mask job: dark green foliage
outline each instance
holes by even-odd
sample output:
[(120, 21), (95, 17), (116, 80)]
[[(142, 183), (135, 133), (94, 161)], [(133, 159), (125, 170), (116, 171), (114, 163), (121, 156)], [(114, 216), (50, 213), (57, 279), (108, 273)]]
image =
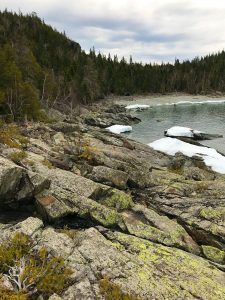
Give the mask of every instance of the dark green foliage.
[(40, 107), (38, 96), (38, 92), (36, 88), (32, 83), (25, 79), (22, 73), (21, 67), (17, 61), (15, 48), (9, 45), (10, 44), (6, 44), (2, 47), (0, 47), (0, 70), (1, 68), (0, 77), (0, 111), (6, 114), (10, 114), (14, 120), (26, 115), (28, 119), (29, 118), (37, 119)]
[(27, 236), (17, 233), (14, 237), (10, 243), (7, 243), (0, 245), (0, 273), (7, 273), (10, 267), (18, 260), (28, 253), (30, 248), (29, 238)]
[(26, 266), (24, 271), (22, 275), (22, 279), (28, 278), (25, 284), (34, 285), (38, 292), (46, 295), (50, 295), (54, 293), (59, 293), (67, 286), (68, 278), (72, 273), (71, 270), (65, 267), (64, 259), (60, 257), (51, 257), (45, 249), (42, 249), (38, 252), (32, 252), (29, 257), (26, 261)]
[(80, 49), (80, 45), (73, 41), (46, 24), (34, 13), (27, 15), (18, 14), (5, 11), (0, 13), (0, 114), (5, 115), (9, 114), (15, 119), (38, 119), (42, 118), (39, 111), (40, 107), (54, 107), (69, 113), (77, 107), (80, 103), (87, 104), (112, 93), (117, 95), (152, 93), (185, 92), (195, 94), (216, 91), (225, 92), (225, 51), (202, 58), (196, 58), (191, 61), (180, 62), (176, 59), (174, 64), (148, 64), (134, 63), (131, 57), (129, 63), (123, 58), (118, 61), (117, 55), (113, 57), (95, 53), (93, 48), (88, 55)]

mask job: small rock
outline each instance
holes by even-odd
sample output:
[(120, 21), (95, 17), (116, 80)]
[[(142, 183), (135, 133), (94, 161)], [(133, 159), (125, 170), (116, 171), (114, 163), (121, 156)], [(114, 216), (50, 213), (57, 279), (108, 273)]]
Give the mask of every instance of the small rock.
[(48, 300), (62, 300), (62, 299), (59, 295), (55, 294), (54, 294), (50, 296)]
[(96, 298), (91, 285), (88, 279), (87, 278), (82, 281), (71, 286), (66, 290), (63, 296), (63, 299), (68, 300), (75, 300), (73, 299), (80, 300), (92, 300), (96, 299)]
[(56, 133), (53, 137), (53, 140), (56, 145), (59, 145), (66, 142), (66, 140), (63, 133), (61, 132)]

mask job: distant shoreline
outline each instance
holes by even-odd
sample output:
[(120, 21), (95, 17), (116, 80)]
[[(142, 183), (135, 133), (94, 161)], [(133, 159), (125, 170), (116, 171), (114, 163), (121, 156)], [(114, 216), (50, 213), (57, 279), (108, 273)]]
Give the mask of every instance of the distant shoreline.
[(182, 93), (171, 93), (173, 94), (168, 94), (164, 95), (160, 94), (138, 95), (128, 96), (115, 96), (107, 97), (106, 100), (110, 100), (115, 103), (118, 104), (126, 105), (131, 104), (147, 104), (151, 106), (163, 105), (167, 104), (175, 104), (179, 102), (201, 102), (214, 101), (216, 102), (224, 100), (225, 102), (225, 95), (193, 95)]

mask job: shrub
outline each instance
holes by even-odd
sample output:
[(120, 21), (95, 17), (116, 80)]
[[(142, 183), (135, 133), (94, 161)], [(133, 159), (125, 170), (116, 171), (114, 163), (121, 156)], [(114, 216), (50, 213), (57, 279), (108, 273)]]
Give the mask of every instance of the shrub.
[(96, 148), (90, 145), (90, 141), (88, 140), (81, 144), (80, 151), (79, 159), (80, 158), (82, 158), (86, 160), (91, 161), (93, 158), (93, 152), (97, 151), (96, 150)]
[(119, 286), (111, 282), (110, 281), (108, 278), (104, 278), (99, 281), (100, 292), (104, 297), (105, 300), (144, 300), (134, 295), (134, 296), (129, 295), (124, 293)]
[(27, 157), (27, 155), (25, 151), (16, 151), (18, 152), (14, 152), (8, 155), (8, 158), (12, 160), (13, 162), (17, 163), (21, 161), (22, 160)]
[(0, 273), (6, 273), (8, 272), (10, 267), (14, 265), (16, 260), (18, 260), (28, 253), (30, 249), (30, 243), (29, 238), (25, 235), (18, 233), (13, 237), (13, 238), (11, 242), (0, 245)]
[(25, 261), (26, 262), (21, 261), (20, 266), (25, 264), (24, 270), (22, 274), (21, 279), (25, 281), (26, 279), (26, 285), (28, 289), (32, 289), (47, 295), (60, 292), (64, 289), (69, 276), (72, 272), (67, 268), (66, 269), (65, 264), (63, 258), (59, 257), (51, 257), (46, 249), (42, 249), (36, 253), (32, 253)]
[(25, 165), (30, 166), (31, 166), (31, 167), (35, 165), (35, 162), (32, 160), (28, 159), (27, 158), (24, 162)]
[(65, 234), (71, 238), (72, 239), (74, 239), (76, 236), (78, 232), (78, 230), (72, 229), (71, 229), (66, 225), (62, 228), (64, 229), (59, 229), (58, 232)]
[(22, 291), (18, 292), (16, 292), (9, 290), (1, 288), (0, 289), (0, 299), (3, 300), (29, 300), (29, 295), (26, 293)]
[(10, 147), (11, 148), (16, 148), (20, 149), (28, 143), (28, 139), (24, 136), (22, 135), (20, 130), (16, 125), (10, 124), (5, 124), (4, 122), (0, 122), (0, 143), (4, 144)]
[(209, 183), (207, 182), (201, 181), (199, 181), (195, 183), (195, 186), (196, 190), (202, 192), (208, 189), (209, 187)]
[(72, 273), (70, 269), (66, 267), (63, 258), (59, 257), (53, 257), (44, 247), (38, 250), (32, 239), (23, 234), (17, 233), (12, 240), (4, 244), (0, 245), (0, 273), (4, 274), (10, 281), (14, 289), (14, 291), (7, 290), (0, 286), (0, 299), (21, 300), (25, 300), (30, 299), (31, 295), (37, 294), (41, 294), (44, 296), (49, 296), (54, 293), (60, 293), (68, 284), (69, 277)]
[(52, 124), (50, 123), (53, 123), (57, 122), (57, 120), (48, 116), (45, 111), (41, 110), (40, 110), (37, 115), (37, 117), (40, 122), (48, 123)]
[(54, 167), (50, 161), (46, 159), (45, 158), (42, 162), (43, 165), (50, 169), (54, 168)]

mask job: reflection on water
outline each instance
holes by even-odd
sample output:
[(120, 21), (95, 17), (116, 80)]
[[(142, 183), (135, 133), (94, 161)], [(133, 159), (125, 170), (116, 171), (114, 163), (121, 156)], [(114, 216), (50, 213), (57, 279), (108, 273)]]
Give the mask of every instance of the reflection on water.
[(225, 103), (206, 103), (202, 104), (185, 104), (162, 106), (155, 106), (148, 110), (134, 113), (136, 117), (137, 115), (143, 122), (132, 126), (134, 130), (126, 135), (130, 138), (141, 142), (147, 144), (162, 137), (165, 130), (173, 126), (180, 126), (189, 127), (209, 133), (223, 134), (224, 138), (201, 142), (203, 144), (215, 148), (225, 154)]

